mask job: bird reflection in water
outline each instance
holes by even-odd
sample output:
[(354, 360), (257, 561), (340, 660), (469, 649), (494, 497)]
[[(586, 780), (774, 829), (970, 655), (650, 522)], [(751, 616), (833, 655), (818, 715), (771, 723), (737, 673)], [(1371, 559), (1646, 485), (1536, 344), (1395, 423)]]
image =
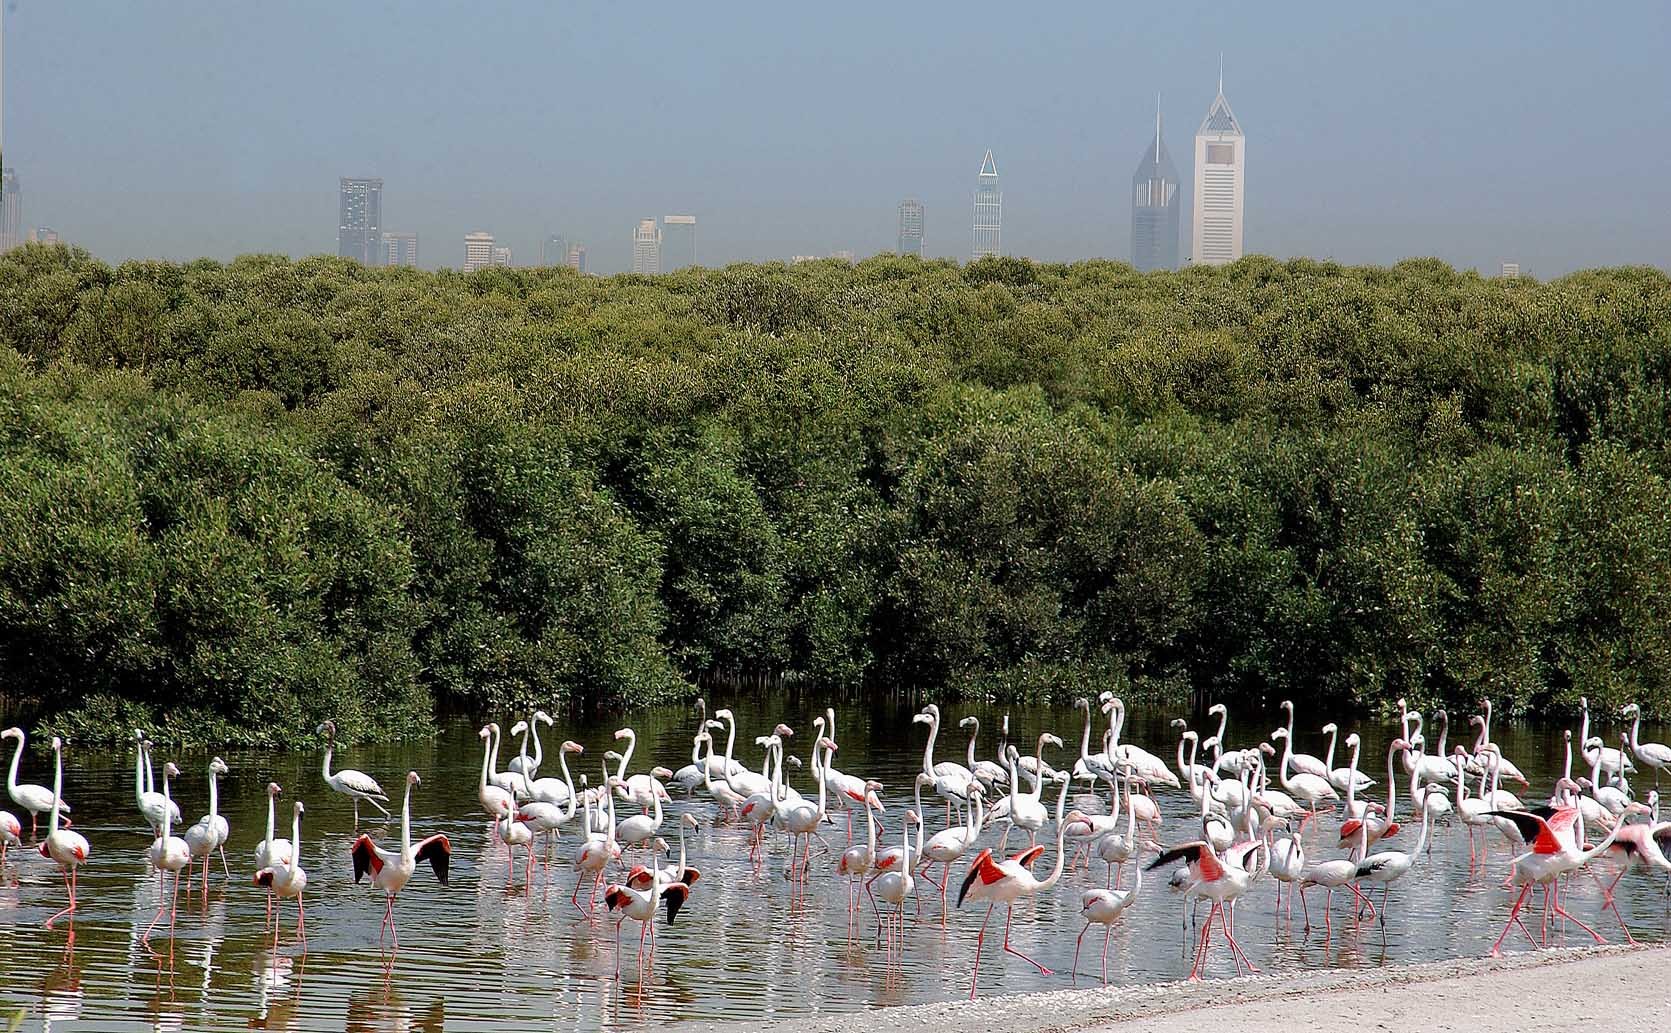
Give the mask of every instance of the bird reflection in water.
[(258, 994), (258, 1011), (248, 1024), (255, 1029), (283, 1030), (293, 1028), (298, 1014), (303, 975), (305, 971), (305, 957), (301, 959), (280, 955), (264, 958), (257, 955), (255, 971)]
[(440, 1033), (444, 1030), (445, 1000), (439, 997), (415, 1012), (398, 992), (392, 991), (386, 986), (377, 991), (362, 987), (349, 993), (345, 1029), (348, 1033)]

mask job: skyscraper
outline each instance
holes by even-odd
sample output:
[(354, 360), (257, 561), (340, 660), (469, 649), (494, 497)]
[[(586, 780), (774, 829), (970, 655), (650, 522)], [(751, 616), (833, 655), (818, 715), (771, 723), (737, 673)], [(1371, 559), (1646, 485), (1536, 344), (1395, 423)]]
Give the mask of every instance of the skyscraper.
[(542, 248), (542, 265), (548, 267), (560, 267), (566, 265), (569, 255), (569, 246), (564, 235), (556, 234), (547, 237)]
[(338, 255), (355, 260), (367, 265), (376, 265), (381, 257), (381, 192), (384, 181), (380, 178), (356, 178), (344, 177), (339, 180), (339, 214)]
[(38, 227), (30, 231), (28, 238), (29, 242), (47, 245), (56, 245), (62, 243), (61, 238), (57, 231), (49, 227)]
[(0, 171), (0, 254), (20, 245), (23, 241), (20, 186), (15, 171), (9, 167)]
[(924, 248), (924, 209), (922, 203), (915, 199), (907, 199), (900, 202), (898, 209), (898, 235), (897, 252), (902, 255), (915, 255), (921, 258)]
[(587, 274), (587, 250), (585, 246), (577, 244), (570, 248), (567, 263), (570, 268), (581, 274)]
[(636, 274), (658, 274), (660, 270), (662, 236), (655, 219), (641, 219), (633, 233), (632, 272)]
[(1224, 95), (1221, 69), (1219, 91), (1195, 137), (1195, 158), (1191, 261), (1196, 264), (1217, 265), (1235, 261), (1243, 255), (1244, 168), (1244, 134)]
[(1178, 262), (1181, 199), (1177, 171), (1163, 142), (1161, 113), (1157, 96), (1155, 132), (1133, 176), (1132, 226), (1131, 230), (1132, 264), (1140, 271), (1177, 268)]
[(987, 256), (997, 256), (1002, 253), (1001, 234), (1001, 213), (1002, 197), (999, 187), (999, 180), (992, 152), (989, 148), (985, 153), (974, 194), (973, 239), (972, 257), (976, 259)]
[(467, 233), (464, 239), (465, 253), (463, 269), (466, 273), (489, 267), (494, 262), (495, 241), (492, 234), (482, 231)]
[(382, 236), (383, 243), (381, 264), (392, 267), (416, 267), (418, 263), (418, 234), (407, 232), (385, 232)]
[(669, 272), (696, 265), (696, 217), (688, 215), (665, 215), (662, 220), (662, 268)]
[(491, 262), (492, 266), (509, 268), (512, 264), (512, 252), (509, 246), (494, 245), (491, 252)]

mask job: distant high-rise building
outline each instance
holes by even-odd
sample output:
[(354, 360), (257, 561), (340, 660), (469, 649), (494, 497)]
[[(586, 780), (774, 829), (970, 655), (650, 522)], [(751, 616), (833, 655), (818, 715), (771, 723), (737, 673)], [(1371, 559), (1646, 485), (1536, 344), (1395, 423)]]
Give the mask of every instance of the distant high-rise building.
[(587, 249), (582, 245), (577, 244), (571, 247), (568, 254), (567, 263), (570, 268), (581, 274), (587, 274)]
[(510, 246), (501, 246), (495, 245), (491, 252), (491, 262), (493, 266), (509, 268), (512, 264), (512, 252)]
[(549, 267), (560, 267), (567, 264), (569, 255), (569, 246), (564, 235), (549, 235), (545, 240), (542, 249), (542, 265)]
[(50, 227), (38, 227), (31, 230), (28, 238), (30, 242), (46, 245), (54, 245), (62, 243), (60, 235)]
[(464, 239), (465, 253), (463, 269), (466, 273), (489, 267), (494, 262), (495, 240), (491, 233), (477, 231), (466, 234)]
[(924, 251), (924, 208), (920, 201), (913, 199), (907, 199), (900, 202), (898, 209), (898, 235), (897, 252), (902, 255), (915, 255), (921, 257)]
[(1509, 279), (1517, 279), (1521, 273), (1520, 265), (1516, 262), (1506, 262), (1501, 264), (1500, 273), (1501, 277)]
[(696, 265), (696, 217), (688, 215), (665, 215), (662, 220), (662, 270), (670, 272)]
[(416, 233), (404, 232), (385, 232), (382, 236), (383, 243), (381, 261), (382, 265), (393, 267), (416, 267), (418, 263), (418, 237)]
[(853, 250), (848, 249), (839, 249), (831, 252), (829, 258), (837, 260), (852, 263), (855, 259)]
[(23, 240), (20, 186), (15, 171), (9, 167), (0, 171), (0, 254), (21, 245)]
[(985, 153), (974, 194), (973, 237), (972, 257), (977, 258), (1002, 255), (1001, 232), (1001, 213), (1002, 197), (999, 187), (999, 180), (992, 152), (989, 148)]
[(1235, 261), (1243, 256), (1244, 176), (1245, 143), (1244, 134), (1224, 95), (1221, 69), (1218, 93), (1195, 137), (1195, 157), (1191, 261), (1196, 264), (1219, 265)]
[(378, 265), (382, 245), (381, 226), (381, 192), (384, 181), (380, 178), (356, 178), (344, 177), (339, 180), (339, 214), (338, 255), (369, 265)]
[(1133, 193), (1131, 239), (1132, 263), (1139, 271), (1168, 270), (1178, 267), (1181, 196), (1177, 171), (1163, 141), (1161, 114), (1158, 97), (1154, 136), (1133, 176)]
[(632, 272), (636, 274), (658, 274), (661, 270), (661, 250), (662, 236), (655, 219), (641, 219), (633, 233)]

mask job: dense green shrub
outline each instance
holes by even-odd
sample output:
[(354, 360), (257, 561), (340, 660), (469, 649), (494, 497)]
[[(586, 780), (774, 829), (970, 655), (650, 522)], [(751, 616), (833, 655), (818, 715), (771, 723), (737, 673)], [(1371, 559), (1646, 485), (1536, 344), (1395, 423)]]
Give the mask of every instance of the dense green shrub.
[(1229, 267), (1143, 275), (1120, 263), (931, 262), (902, 258), (689, 270), (663, 277), (586, 278), (565, 270), (379, 271), (327, 258), (102, 264), (75, 250), (29, 246), (0, 258), (0, 696), (43, 709), (55, 727), (108, 736), (141, 721), (178, 737), (294, 741), (327, 715), (358, 737), (421, 732), (439, 709), (632, 704), (682, 695), (706, 678), (789, 677), (837, 688), (1047, 699), (1107, 686), (1159, 696), (1282, 697), (1371, 706), (1401, 696), (1468, 707), (1485, 693), (1506, 709), (1671, 700), (1671, 281), (1654, 269), (1597, 270), (1546, 283), (1486, 280), (1427, 259), (1376, 269), (1252, 257)]

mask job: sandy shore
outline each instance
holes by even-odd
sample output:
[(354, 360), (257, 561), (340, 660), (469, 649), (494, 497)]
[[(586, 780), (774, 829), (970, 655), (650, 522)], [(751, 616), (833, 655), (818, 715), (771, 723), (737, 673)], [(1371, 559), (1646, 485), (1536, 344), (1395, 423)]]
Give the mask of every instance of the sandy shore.
[[(1191, 1033), (1205, 1029), (1233, 1029), (1240, 1033), (1280, 1033), (1413, 1028), (1424, 1032), (1510, 1033), (1637, 1026), (1636, 1015), (1658, 1015), (1663, 1020), (1671, 1003), (1671, 946), (1633, 949), (1609, 947), (1518, 954), (1495, 960), (1448, 961), (1368, 970), (1344, 970), (1089, 990), (1072, 990), (791, 1020), (770, 1025), (774, 1033), (859, 1033), (885, 1022), (891, 1030), (942, 1033), (1013, 1033), (1083, 1031), (1101, 1033)], [(674, 1028), (729, 1033), (759, 1029), (761, 1024), (690, 1023)]]

